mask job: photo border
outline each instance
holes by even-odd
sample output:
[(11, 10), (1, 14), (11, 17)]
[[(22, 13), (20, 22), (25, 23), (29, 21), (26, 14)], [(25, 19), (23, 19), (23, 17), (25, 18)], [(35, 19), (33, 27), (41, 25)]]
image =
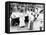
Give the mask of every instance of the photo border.
[[(27, 2), (23, 2), (11, 1), (6, 1), (5, 4), (5, 33), (21, 33), (32, 32), (45, 32), (45, 3), (37, 3)], [(11, 3), (19, 3), (24, 4), (22, 3), (27, 4), (35, 4), (44, 5), (44, 30), (34, 31), (26, 31), (14, 32), (10, 32), (10, 23), (9, 16), (10, 16), (9, 12), (10, 14), (9, 10), (10, 12), (9, 8), (11, 7), (7, 6)]]

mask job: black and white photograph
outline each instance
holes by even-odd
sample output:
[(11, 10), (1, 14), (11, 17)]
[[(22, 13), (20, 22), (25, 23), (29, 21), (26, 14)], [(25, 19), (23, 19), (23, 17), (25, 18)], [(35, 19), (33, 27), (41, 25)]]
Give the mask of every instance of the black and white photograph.
[[(31, 2), (7, 2), (5, 5), (6, 5), (6, 9), (5, 9), (7, 14), (5, 14), (6, 15), (6, 23), (7, 25), (6, 26), (7, 28), (6, 29), (8, 29), (9, 28), (9, 32), (29, 32), (29, 31), (32, 32), (33, 31), (35, 32), (35, 31), (44, 31), (45, 30), (45, 4), (44, 3), (31, 3)], [(8, 26), (8, 27), (7, 26)]]

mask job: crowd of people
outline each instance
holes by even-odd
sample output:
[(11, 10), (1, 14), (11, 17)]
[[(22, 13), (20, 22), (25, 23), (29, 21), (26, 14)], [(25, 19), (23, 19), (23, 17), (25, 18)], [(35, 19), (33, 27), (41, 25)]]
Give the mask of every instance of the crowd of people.
[[(28, 16), (29, 22), (27, 23), (28, 27), (27, 25), (28, 29), (35, 30), (40, 30), (40, 28), (41, 26), (43, 30), (43, 24), (44, 26), (43, 21), (44, 21), (43, 18), (43, 14), (44, 16), (43, 12), (45, 12), (40, 10), (45, 10), (43, 8), (35, 7), (28, 5), (24, 5), (26, 6), (22, 5), (24, 6), (19, 5), (21, 6), (15, 6), (13, 9), (12, 13), (10, 17), (10, 25), (12, 20), (11, 18), (13, 18), (14, 19), (19, 17), (20, 18), (19, 21), (20, 21), (19, 25), (20, 29), (21, 27), (25, 27), (26, 25), (24, 21), (26, 16)], [(41, 12), (41, 13), (38, 12), (42, 11)], [(41, 22), (42, 20), (42, 24)]]

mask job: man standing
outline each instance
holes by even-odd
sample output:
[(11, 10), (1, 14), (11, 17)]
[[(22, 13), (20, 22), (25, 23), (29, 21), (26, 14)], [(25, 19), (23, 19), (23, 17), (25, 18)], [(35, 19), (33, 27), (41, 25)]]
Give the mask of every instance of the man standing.
[[(31, 15), (32, 11), (29, 12), (28, 10), (27, 13), (29, 17), (28, 29), (32, 28), (32, 24), (34, 23), (32, 23), (34, 19), (34, 17), (35, 16)], [(31, 27), (30, 28), (30, 26), (31, 26)]]

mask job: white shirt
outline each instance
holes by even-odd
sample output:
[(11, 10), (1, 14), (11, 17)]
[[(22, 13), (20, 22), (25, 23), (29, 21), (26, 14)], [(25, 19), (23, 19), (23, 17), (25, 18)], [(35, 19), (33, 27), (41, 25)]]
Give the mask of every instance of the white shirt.
[(18, 12), (13, 12), (11, 15), (12, 18), (20, 17), (20, 13)]

